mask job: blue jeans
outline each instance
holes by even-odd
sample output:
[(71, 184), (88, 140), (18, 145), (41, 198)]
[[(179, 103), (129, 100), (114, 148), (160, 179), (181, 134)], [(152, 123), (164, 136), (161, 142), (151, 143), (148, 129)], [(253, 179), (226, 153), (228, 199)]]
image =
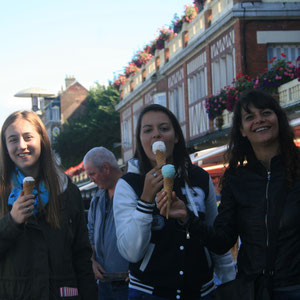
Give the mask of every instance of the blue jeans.
[(272, 300), (296, 300), (300, 299), (300, 289), (295, 289), (297, 290), (289, 291), (273, 291), (273, 295)]
[(98, 300), (128, 300), (128, 285), (124, 280), (124, 284), (116, 285), (115, 283), (103, 282), (99, 281), (98, 284)]
[[(129, 295), (128, 300), (167, 300), (167, 298), (164, 298), (141, 292), (141, 291), (136, 290), (131, 288), (129, 288)], [(215, 298), (215, 291), (212, 291), (211, 293), (203, 297), (200, 297), (196, 299), (187, 299), (190, 300), (214, 300)]]

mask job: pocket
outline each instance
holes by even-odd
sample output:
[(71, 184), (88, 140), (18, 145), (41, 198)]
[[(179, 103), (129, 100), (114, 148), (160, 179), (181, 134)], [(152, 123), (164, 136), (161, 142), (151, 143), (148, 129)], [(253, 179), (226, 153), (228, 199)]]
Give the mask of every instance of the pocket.
[(254, 300), (254, 282), (252, 281), (247, 281), (242, 278), (238, 278), (221, 285), (216, 289), (216, 300), (222, 300), (226, 299), (237, 300)]
[(30, 299), (31, 297), (30, 291), (31, 291), (32, 282), (28, 279), (23, 280), (11, 279), (5, 279), (1, 278), (0, 281), (0, 300), (17, 300)]

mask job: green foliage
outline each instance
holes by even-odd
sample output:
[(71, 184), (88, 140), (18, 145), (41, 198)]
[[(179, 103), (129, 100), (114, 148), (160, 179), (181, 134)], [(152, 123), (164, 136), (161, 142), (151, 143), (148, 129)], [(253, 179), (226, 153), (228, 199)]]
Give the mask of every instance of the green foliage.
[(57, 136), (53, 146), (54, 150), (61, 156), (62, 164), (66, 169), (80, 163), (87, 151), (96, 146), (103, 146), (114, 152), (117, 158), (120, 157), (120, 148), (113, 148), (113, 144), (120, 141), (120, 120), (119, 113), (115, 111), (115, 106), (119, 100), (119, 93), (111, 84), (107, 87), (97, 84), (96, 87), (91, 89), (85, 102), (85, 113), (77, 118), (73, 119), (63, 125), (60, 135)]

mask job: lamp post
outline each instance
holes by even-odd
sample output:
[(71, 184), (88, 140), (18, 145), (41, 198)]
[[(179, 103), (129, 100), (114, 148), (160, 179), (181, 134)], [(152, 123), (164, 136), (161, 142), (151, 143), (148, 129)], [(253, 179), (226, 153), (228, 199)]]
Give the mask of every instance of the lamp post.
[(38, 88), (28, 88), (30, 89), (26, 89), (19, 92), (14, 95), (16, 97), (22, 97), (31, 98), (32, 100), (32, 109), (34, 112), (38, 111), (38, 97), (51, 97), (55, 96), (55, 93), (53, 93), (44, 89)]

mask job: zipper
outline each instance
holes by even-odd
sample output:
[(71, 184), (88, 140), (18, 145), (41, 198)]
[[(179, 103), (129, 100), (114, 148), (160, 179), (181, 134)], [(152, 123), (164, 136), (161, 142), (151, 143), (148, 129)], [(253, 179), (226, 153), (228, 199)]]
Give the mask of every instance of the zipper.
[(265, 218), (265, 223), (267, 235), (266, 244), (268, 248), (269, 245), (269, 237), (268, 224), (268, 220), (269, 204), (269, 199), (268, 195), (269, 185), (271, 176), (271, 172), (269, 169), (267, 172), (267, 178), (266, 193), (265, 198), (266, 196), (266, 205), (267, 203)]
[(187, 228), (186, 230), (186, 239), (190, 239), (190, 234)]

